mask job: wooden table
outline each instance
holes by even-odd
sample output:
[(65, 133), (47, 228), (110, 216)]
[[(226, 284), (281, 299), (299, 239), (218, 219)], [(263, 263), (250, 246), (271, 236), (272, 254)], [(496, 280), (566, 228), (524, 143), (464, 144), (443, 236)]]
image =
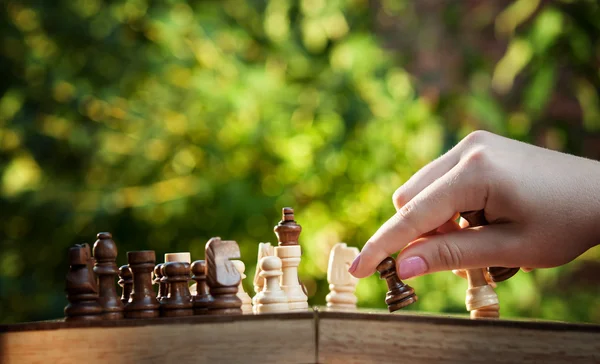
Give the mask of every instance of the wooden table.
[(314, 363), (566, 363), (600, 363), (600, 325), (531, 321), (492, 320), (476, 321), (460, 317), (404, 313), (392, 314), (381, 312), (332, 312), (316, 308), (306, 312), (256, 315), (224, 316), (197, 316), (185, 318), (168, 318), (91, 322), (47, 321), (0, 326), (0, 363), (162, 363)]

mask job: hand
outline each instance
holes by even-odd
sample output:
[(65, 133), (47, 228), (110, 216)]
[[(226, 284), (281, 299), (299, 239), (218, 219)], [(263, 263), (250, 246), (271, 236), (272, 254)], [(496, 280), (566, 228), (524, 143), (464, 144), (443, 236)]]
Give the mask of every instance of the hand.
[[(421, 169), (394, 193), (393, 202), (397, 211), (369, 240), (349, 270), (356, 277), (361, 278), (372, 274), (379, 263), (389, 255), (402, 250), (397, 259), (400, 278), (404, 279), (436, 271), (494, 266), (539, 268), (559, 266), (572, 260), (600, 241), (600, 163), (530, 145), (478, 130), (468, 136), (446, 154)], [(483, 210), (490, 225), (458, 230), (453, 227), (459, 212)]]

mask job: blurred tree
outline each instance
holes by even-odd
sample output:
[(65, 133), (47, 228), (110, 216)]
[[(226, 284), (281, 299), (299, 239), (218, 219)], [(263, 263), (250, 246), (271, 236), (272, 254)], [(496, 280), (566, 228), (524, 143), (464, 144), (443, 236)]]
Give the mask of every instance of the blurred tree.
[[(325, 279), (329, 249), (340, 240), (359, 246), (394, 212), (389, 196), (404, 180), (470, 130), (481, 127), (527, 140), (535, 124), (544, 125), (549, 107), (562, 102), (549, 102), (562, 73), (573, 76), (578, 104), (565, 101), (568, 109), (582, 107), (584, 124), (576, 133), (550, 125), (547, 140), (569, 141), (557, 146), (577, 145), (587, 131), (597, 130), (597, 55), (591, 50), (598, 46), (597, 7), (593, 2), (538, 4), (532, 10), (519, 1), (502, 10), (490, 2), (433, 2), (341, 0), (265, 1), (205, 1), (85, 0), (47, 2), (6, 0), (0, 12), (0, 242), (0, 319), (2, 323), (62, 317), (67, 248), (74, 243), (93, 243), (96, 231), (112, 231), (120, 251), (118, 264), (126, 264), (126, 250), (190, 251), (194, 259), (202, 259), (204, 243), (213, 235), (239, 241), (248, 276), (252, 277), (258, 241), (275, 241), (272, 230), (283, 206), (295, 206), (297, 219), (304, 228), (301, 240), (305, 255), (300, 269), (312, 304), (322, 304), (328, 288)], [(600, 322), (599, 299), (583, 288), (567, 298), (558, 288), (562, 276), (583, 267), (587, 257), (566, 267), (519, 275), (499, 289), (504, 313), (509, 316), (528, 316)], [(407, 38), (380, 30), (396, 18), (405, 20), (403, 35), (419, 29), (437, 40), (434, 30), (444, 27), (463, 62), (451, 67), (466, 74), (448, 81), (444, 92), (426, 86), (429, 79), (414, 66), (436, 57), (434, 44), (422, 42), (411, 48), (390, 48), (389, 40)], [(464, 282), (448, 273), (439, 273), (411, 282), (421, 296), (420, 311), (464, 312)], [(508, 44), (504, 56), (490, 59), (486, 48), (462, 40), (460, 31), (473, 34), (496, 24), (498, 37)], [(359, 283), (359, 305), (384, 308), (385, 284), (372, 277)], [(440, 16), (434, 22), (418, 11), (421, 6), (438, 8)], [(526, 97), (508, 95), (523, 81)], [(587, 259), (598, 261), (597, 249)]]

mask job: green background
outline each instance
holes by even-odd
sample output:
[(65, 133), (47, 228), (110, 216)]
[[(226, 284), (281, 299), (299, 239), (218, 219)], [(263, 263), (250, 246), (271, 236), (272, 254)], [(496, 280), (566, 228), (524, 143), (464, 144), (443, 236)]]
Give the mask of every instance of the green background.
[[(93, 243), (98, 231), (111, 231), (119, 248), (118, 265), (126, 264), (126, 251), (154, 249), (159, 257), (166, 252), (191, 251), (193, 259), (202, 259), (204, 245), (212, 235), (238, 241), (249, 278), (244, 284), (250, 293), (259, 242), (277, 242), (271, 228), (279, 221), (282, 207), (292, 206), (303, 229), (300, 242), (305, 250), (299, 272), (314, 305), (324, 304), (329, 248), (341, 240), (359, 248), (394, 211), (390, 195), (418, 169), (447, 150), (472, 130), (483, 129), (543, 146), (600, 159), (600, 105), (599, 101), (600, 11), (597, 1), (387, 1), (345, 0), (202, 1), (91, 0), (9, 1), (0, 4), (0, 322), (9, 323), (63, 317), (67, 247), (77, 243)], [(600, 323), (600, 250), (596, 247), (566, 266), (520, 274), (498, 286), (502, 316)], [(466, 282), (447, 271), (409, 281), (421, 298), (410, 310), (463, 313)], [(374, 276), (360, 281), (357, 292), (361, 307), (384, 307), (385, 284)]]

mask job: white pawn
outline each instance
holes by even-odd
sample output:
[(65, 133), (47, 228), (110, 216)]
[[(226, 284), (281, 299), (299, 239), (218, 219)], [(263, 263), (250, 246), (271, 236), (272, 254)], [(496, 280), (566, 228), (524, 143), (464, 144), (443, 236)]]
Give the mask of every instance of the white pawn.
[(286, 312), (290, 310), (290, 307), (288, 301), (288, 297), (285, 292), (281, 289), (279, 281), (282, 274), (282, 263), (280, 258), (273, 256), (267, 256), (260, 260), (259, 265), (261, 270), (260, 275), (267, 281), (262, 291), (256, 296), (256, 313)]
[(245, 271), (245, 264), (240, 260), (231, 260), (239, 273), (241, 277), (240, 282), (238, 288), (237, 296), (242, 302), (242, 314), (251, 314), (253, 311), (252, 304), (252, 300), (249, 295), (245, 291), (243, 287), (242, 281), (246, 278)]
[(256, 294), (252, 299), (253, 311), (256, 314), (256, 298), (263, 288), (265, 283), (264, 278), (260, 274), (261, 271), (260, 266), (260, 260), (264, 257), (269, 256), (273, 256), (274, 254), (273, 246), (269, 243), (259, 243), (257, 263), (254, 280), (254, 290)]
[(349, 247), (344, 243), (337, 243), (332, 249), (330, 253), (328, 270), (327, 275), (330, 292), (326, 297), (327, 307), (333, 310), (356, 310), (357, 299), (354, 293), (358, 280), (348, 272), (349, 266), (359, 253), (359, 250), (355, 247)]

